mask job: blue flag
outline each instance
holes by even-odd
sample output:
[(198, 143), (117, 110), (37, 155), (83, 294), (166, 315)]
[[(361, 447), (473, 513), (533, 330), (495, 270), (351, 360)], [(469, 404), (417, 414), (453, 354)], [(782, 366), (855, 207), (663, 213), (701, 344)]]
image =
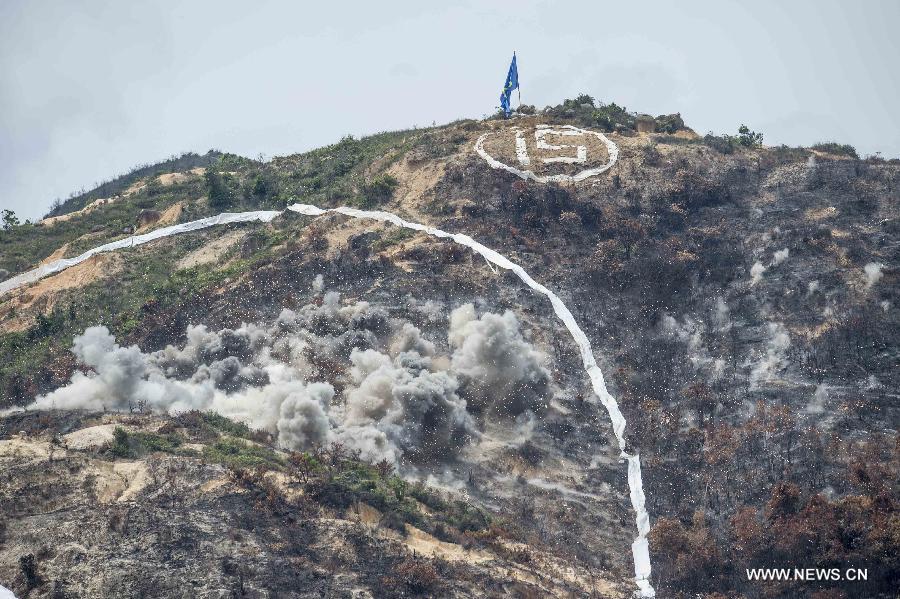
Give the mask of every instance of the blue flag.
[(510, 100), (511, 92), (519, 87), (517, 66), (515, 53), (514, 53), (503, 90), (500, 97), (500, 105), (506, 117), (509, 117), (512, 111), (510, 107)]

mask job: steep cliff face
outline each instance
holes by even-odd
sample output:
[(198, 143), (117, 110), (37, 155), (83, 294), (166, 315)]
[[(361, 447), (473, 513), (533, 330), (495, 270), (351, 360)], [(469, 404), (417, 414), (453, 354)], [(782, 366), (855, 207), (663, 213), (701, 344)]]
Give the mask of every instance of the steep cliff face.
[[(636, 534), (625, 469), (607, 413), (597, 402), (578, 349), (545, 298), (467, 249), (422, 233), (336, 214), (313, 217), (286, 212), (270, 221), (206, 229), (107, 254), (0, 297), (2, 407), (30, 405), (55, 412), (12, 413), (0, 419), (2, 458), (0, 582), (30, 596), (168, 595), (193, 587), (200, 596), (363, 594), (620, 596), (634, 589), (630, 545)], [(226, 211), (279, 210), (292, 201), (383, 210), (475, 239), (519, 264), (562, 299), (584, 331), (626, 418), (629, 450), (640, 453), (651, 524), (652, 583), (664, 594), (716, 592), (800, 596), (831, 587), (853, 596), (851, 583), (755, 586), (741, 577), (744, 567), (864, 564), (871, 569), (864, 595), (887, 593), (896, 567), (898, 337), (898, 164), (806, 149), (745, 146), (728, 137), (699, 137), (674, 122), (667, 133), (636, 133), (627, 114), (581, 102), (510, 121), (464, 121), (433, 129), (385, 134), (262, 163), (226, 155), (203, 171), (141, 178), (114, 201), (44, 227), (21, 227), (2, 239), (11, 275), (32, 267), (58, 249), (65, 258), (118, 238), (147, 209), (183, 222)], [(250, 462), (236, 443), (250, 431), (208, 430), (209, 410), (259, 428)], [(605, 131), (614, 148), (566, 131), (565, 124)], [(485, 154), (511, 169), (494, 168), (475, 148), (480, 139)]]

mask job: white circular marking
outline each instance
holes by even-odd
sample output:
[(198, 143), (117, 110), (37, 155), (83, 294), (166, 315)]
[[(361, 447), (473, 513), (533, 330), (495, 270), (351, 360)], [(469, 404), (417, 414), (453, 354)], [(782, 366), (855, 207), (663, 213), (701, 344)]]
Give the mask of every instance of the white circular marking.
[[(586, 146), (556, 145), (548, 144), (544, 139), (544, 135), (551, 134), (568, 136), (585, 135), (593, 135), (602, 141), (606, 146), (609, 156), (608, 163), (597, 167), (581, 171), (573, 175), (560, 174), (552, 175), (538, 175), (531, 170), (517, 168), (501, 162), (493, 157), (484, 150), (484, 142), (488, 137), (497, 133), (491, 132), (481, 135), (474, 146), (475, 151), (495, 169), (502, 169), (512, 173), (526, 180), (530, 179), (540, 183), (555, 182), (578, 182), (600, 174), (611, 168), (616, 162), (618, 158), (618, 147), (602, 133), (575, 127), (571, 125), (564, 125), (551, 127), (546, 125), (538, 125), (535, 134), (538, 147), (544, 149), (559, 149), (576, 147), (577, 152), (575, 157), (559, 157), (542, 159), (546, 163), (554, 162), (581, 163), (586, 161)], [(525, 145), (525, 141), (521, 134), (521, 129), (516, 127), (516, 156), (522, 166), (528, 166), (530, 162)]]

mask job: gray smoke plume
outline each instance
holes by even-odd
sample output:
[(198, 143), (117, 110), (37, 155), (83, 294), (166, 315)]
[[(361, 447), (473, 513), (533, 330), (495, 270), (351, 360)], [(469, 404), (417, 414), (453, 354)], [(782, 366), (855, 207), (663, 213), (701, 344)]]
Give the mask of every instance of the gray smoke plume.
[[(372, 426), (382, 433), (377, 439), (381, 445), (386, 439), (392, 452), (408, 452), (428, 461), (455, 454), (476, 432), (475, 423), (466, 410), (466, 403), (457, 394), (458, 383), (452, 375), (444, 371), (433, 372), (431, 359), (414, 351), (403, 351), (392, 360), (388, 355), (371, 350), (355, 351), (351, 354), (351, 374), (357, 386), (347, 393), (345, 421), (352, 426)], [(377, 450), (367, 444), (371, 441), (366, 439), (366, 446), (350, 445), (372, 454)]]
[(332, 386), (326, 383), (311, 383), (301, 392), (296, 392), (289, 395), (281, 403), (277, 427), (280, 443), (284, 446), (292, 448), (302, 448), (324, 444), (328, 439), (331, 429), (328, 411), (331, 401), (334, 396), (334, 390)]
[(550, 378), (542, 363), (547, 359), (523, 338), (513, 313), (475, 315), (474, 308), (466, 304), (452, 313), (449, 337), (453, 355), (442, 355), (417, 327), (365, 302), (342, 305), (339, 294), (328, 292), (318, 302), (293, 310), (284, 309), (270, 325), (244, 324), (237, 328), (212, 331), (203, 325), (188, 326), (183, 346), (170, 345), (158, 352), (144, 353), (137, 346), (121, 347), (105, 327), (92, 327), (75, 337), (72, 352), (88, 372), (76, 371), (67, 385), (36, 399), (29, 409), (71, 408), (123, 411), (140, 409), (172, 414), (189, 410), (212, 411), (277, 435), (278, 443), (286, 449), (305, 449), (337, 441), (359, 451), (363, 459), (431, 463), (451, 459), (467, 444), (480, 437), (480, 426), (472, 414), (512, 416), (541, 410), (550, 398)]
[[(683, 323), (679, 323), (675, 318), (664, 313), (660, 323), (660, 334), (665, 338), (676, 339), (685, 344), (688, 357), (695, 369), (705, 375), (711, 380), (719, 380), (724, 373), (726, 364), (724, 360), (712, 356), (703, 341), (703, 335), (706, 329), (703, 322), (695, 320), (686, 314), (683, 318)], [(713, 320), (718, 331), (727, 331), (731, 326), (727, 306), (720, 297), (714, 306)]]
[(866, 281), (866, 288), (870, 288), (880, 281), (883, 276), (882, 270), (884, 265), (880, 263), (870, 262), (865, 265), (864, 270)]
[(766, 270), (766, 267), (762, 265), (758, 260), (753, 265), (750, 270), (751, 280), (750, 285), (753, 286), (761, 281)]
[(789, 255), (789, 248), (785, 248), (774, 252), (773, 257), (772, 265), (779, 265), (787, 259)]
[(459, 378), (462, 395), (467, 399), (469, 407), (476, 413), (486, 412), (501, 415), (517, 416), (528, 410), (539, 412), (547, 407), (550, 395), (550, 374), (543, 365), (548, 359), (523, 338), (516, 315), (507, 310), (503, 315), (486, 313), (477, 319), (473, 304), (464, 304), (451, 313), (448, 340), (452, 348), (451, 369)]
[(730, 330), (732, 326), (732, 322), (730, 316), (730, 310), (725, 300), (721, 297), (717, 297), (712, 314), (712, 321), (714, 326), (714, 330), (718, 332), (726, 332)]
[(31, 407), (38, 409), (62, 408), (69, 407), (93, 410), (126, 410), (141, 406), (157, 411), (169, 411), (174, 405), (186, 409), (211, 402), (215, 393), (213, 380), (186, 382), (168, 378), (151, 357), (141, 352), (137, 345), (125, 348), (118, 345), (106, 327), (91, 327), (75, 338), (72, 350), (80, 363), (93, 369), (88, 375), (76, 370), (71, 379), (70, 384), (37, 399)]
[(764, 353), (753, 366), (750, 375), (751, 388), (756, 389), (759, 384), (772, 380), (787, 366), (787, 351), (791, 345), (789, 333), (783, 323), (773, 322), (768, 323), (769, 340), (766, 345)]

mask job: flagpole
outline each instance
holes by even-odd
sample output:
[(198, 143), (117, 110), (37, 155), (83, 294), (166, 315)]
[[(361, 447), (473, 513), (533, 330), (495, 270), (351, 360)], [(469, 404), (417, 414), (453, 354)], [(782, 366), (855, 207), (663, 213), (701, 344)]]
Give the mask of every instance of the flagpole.
[[(521, 101), (521, 87), (520, 82), (518, 76), (518, 68), (517, 71), (517, 89), (519, 105), (520, 109), (522, 104)], [(516, 54), (515, 49), (514, 51), (514, 57)]]

